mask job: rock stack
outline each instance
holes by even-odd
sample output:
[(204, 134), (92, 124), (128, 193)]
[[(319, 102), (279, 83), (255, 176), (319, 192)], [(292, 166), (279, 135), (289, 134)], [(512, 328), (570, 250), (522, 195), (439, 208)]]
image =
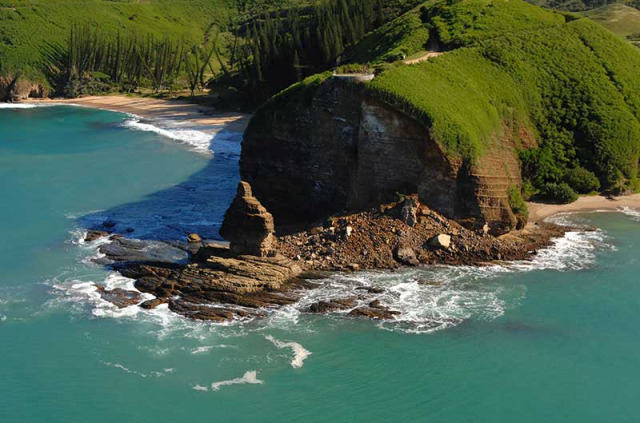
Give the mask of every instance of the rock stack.
[(230, 250), (237, 255), (247, 255), (265, 257), (273, 255), (274, 251), (273, 245), (274, 241), (274, 224), (273, 217), (252, 194), (252, 190), (249, 183), (241, 181), (238, 186), (237, 194), (225, 215), (223, 224), (220, 230), (220, 235), (230, 242)]

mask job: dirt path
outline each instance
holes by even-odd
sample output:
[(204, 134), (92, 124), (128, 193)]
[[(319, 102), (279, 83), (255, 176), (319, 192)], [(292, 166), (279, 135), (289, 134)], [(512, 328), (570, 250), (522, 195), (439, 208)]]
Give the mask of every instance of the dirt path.
[(430, 60), (431, 58), (439, 56), (445, 54), (445, 52), (426, 52), (426, 53), (416, 58), (403, 60), (403, 63), (408, 64), (413, 64)]

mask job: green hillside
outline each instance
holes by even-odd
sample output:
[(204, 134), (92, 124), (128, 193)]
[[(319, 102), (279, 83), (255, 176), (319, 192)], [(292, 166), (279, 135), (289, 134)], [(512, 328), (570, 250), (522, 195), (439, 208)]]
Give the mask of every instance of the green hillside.
[[(412, 22), (411, 26), (389, 24), (372, 34), (378, 44), (387, 46), (388, 52), (369, 48), (373, 43), (366, 38), (351, 56), (377, 65), (378, 76), (364, 88), (375, 96), (409, 113), (429, 127), (434, 138), (451, 155), (469, 161), (475, 161), (491, 143), (507, 136), (522, 146), (533, 143), (538, 147), (521, 152), (525, 177), (538, 188), (567, 180), (569, 174), (582, 174), (583, 167), (597, 175), (605, 189), (636, 188), (640, 149), (640, 52), (620, 38), (587, 19), (542, 9), (519, 0), (466, 0), (458, 1), (436, 0), (425, 4), (396, 22)], [(427, 46), (425, 38), (416, 46), (410, 35), (431, 29), (431, 42), (439, 45), (446, 53), (417, 64), (406, 65), (401, 62), (379, 64), (394, 59), (396, 50), (403, 49), (405, 54)], [(305, 85), (319, 84), (317, 77)], [(288, 95), (293, 95), (300, 89), (291, 89)]]
[(226, 25), (233, 10), (233, 2), (229, 0), (148, 0), (143, 2), (125, 1), (90, 0), (0, 0), (0, 64), (5, 72), (20, 70), (29, 74), (39, 75), (42, 61), (48, 46), (65, 43), (72, 25), (92, 25), (106, 32), (134, 32), (142, 34), (168, 35), (178, 38), (184, 38), (193, 42), (202, 42), (205, 33), (212, 24)]
[(631, 41), (636, 44), (640, 44), (640, 10), (623, 4), (610, 4), (605, 6), (582, 13), (583, 16), (587, 17), (600, 24), (611, 31)]

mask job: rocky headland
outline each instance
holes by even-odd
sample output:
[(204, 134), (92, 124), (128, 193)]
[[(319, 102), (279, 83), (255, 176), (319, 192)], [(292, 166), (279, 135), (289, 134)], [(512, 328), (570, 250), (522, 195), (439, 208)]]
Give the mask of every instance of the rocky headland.
[[(548, 245), (553, 237), (561, 236), (567, 228), (545, 223), (531, 224), (525, 229), (498, 237), (491, 235), (488, 228), (468, 229), (421, 203), (417, 195), (399, 197), (396, 201), (358, 212), (335, 215), (300, 230), (291, 229), (277, 236), (273, 217), (253, 194), (250, 184), (241, 181), (236, 196), (227, 212), (220, 232), (229, 242), (205, 242), (196, 234), (190, 234), (184, 242), (143, 242), (108, 233), (108, 226), (88, 232), (86, 242), (109, 236), (111, 241), (98, 247), (104, 256), (98, 261), (135, 280), (136, 290), (156, 297), (143, 302), (139, 293), (134, 291), (99, 289), (102, 298), (120, 307), (136, 304), (145, 309), (152, 309), (166, 303), (171, 311), (192, 319), (221, 322), (232, 319), (264, 316), (270, 310), (295, 303), (304, 291), (316, 287), (315, 279), (323, 278), (336, 271), (347, 272), (369, 269), (386, 269), (434, 264), (467, 265), (485, 265), (496, 261), (525, 260), (532, 257), (538, 249)], [(312, 313), (330, 313), (340, 310), (354, 316), (378, 319), (392, 319), (400, 312), (390, 309), (377, 298), (380, 288), (359, 290), (358, 296), (317, 301), (306, 310)]]

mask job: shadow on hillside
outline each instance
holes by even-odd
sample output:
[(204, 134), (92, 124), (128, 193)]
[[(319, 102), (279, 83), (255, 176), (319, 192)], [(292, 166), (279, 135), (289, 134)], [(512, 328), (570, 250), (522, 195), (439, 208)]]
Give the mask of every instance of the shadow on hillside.
[(231, 138), (228, 131), (223, 131), (212, 137), (210, 150), (214, 151), (214, 155), (204, 168), (190, 176), (187, 180), (165, 189), (152, 193), (140, 201), (124, 204), (102, 211), (91, 213), (77, 219), (78, 225), (84, 228), (108, 231), (143, 240), (185, 240), (188, 233), (197, 233), (208, 239), (220, 239), (218, 232), (225, 212), (234, 197), (239, 179), (238, 163), (240, 155), (240, 142), (242, 135), (236, 132)]

